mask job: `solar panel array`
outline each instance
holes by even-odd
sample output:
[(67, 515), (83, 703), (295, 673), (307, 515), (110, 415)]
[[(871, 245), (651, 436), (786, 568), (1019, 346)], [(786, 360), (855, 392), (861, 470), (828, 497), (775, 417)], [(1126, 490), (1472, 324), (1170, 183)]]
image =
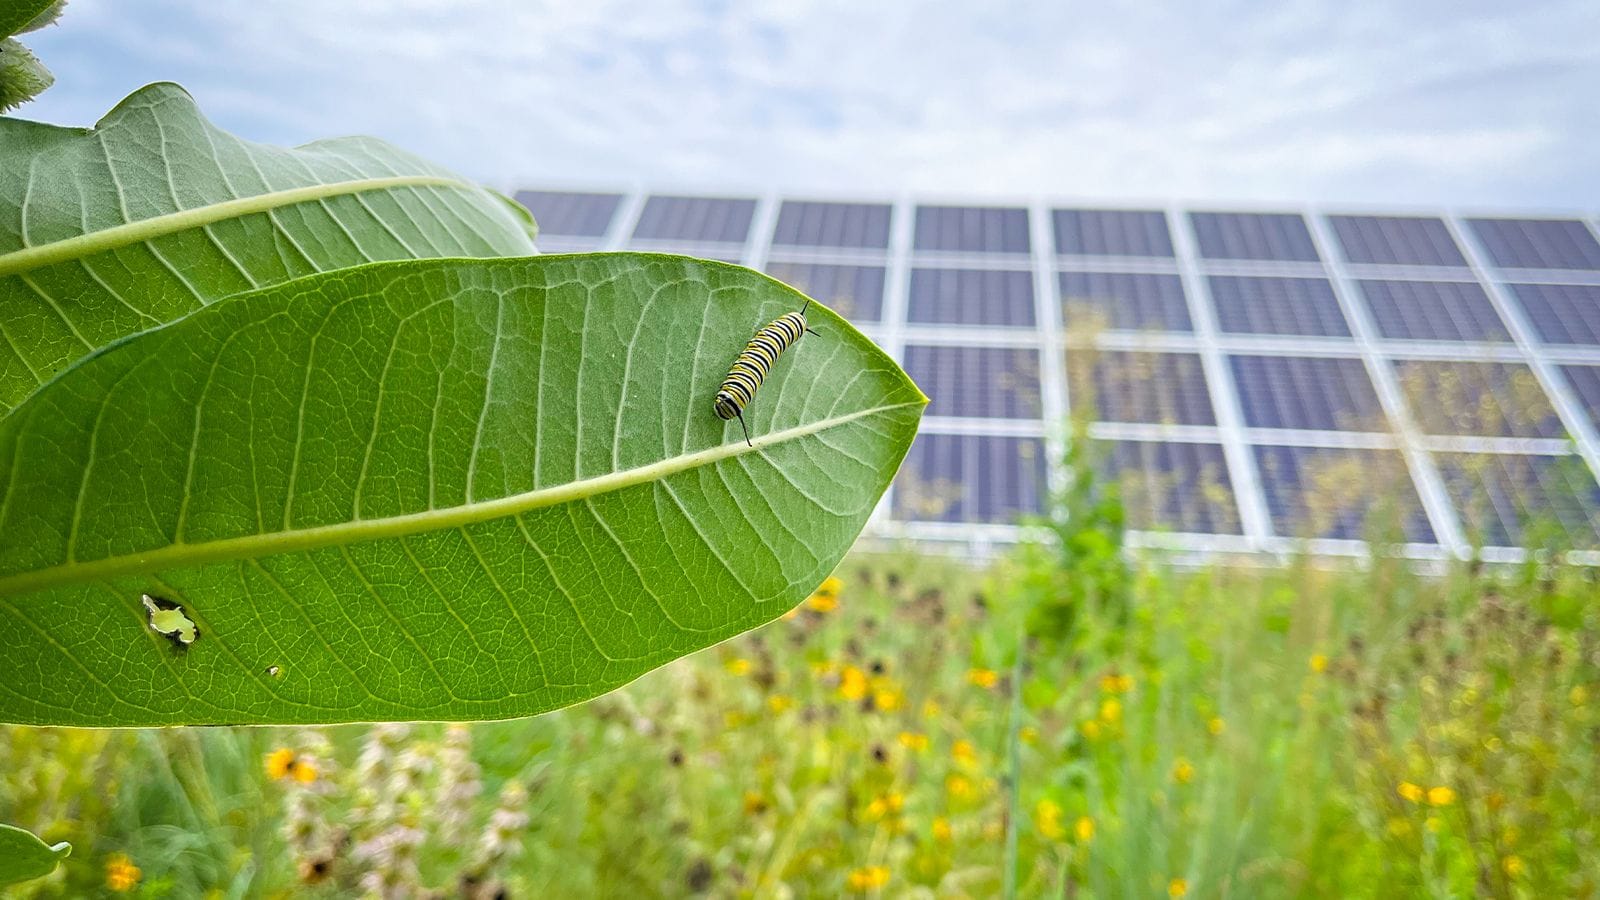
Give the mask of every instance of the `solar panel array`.
[(1094, 454), (1103, 476), (1120, 485), (1134, 544), (1200, 551), (1281, 551), (1309, 545), (1317, 553), (1358, 553), (1370, 539), (1399, 542), (1414, 556), (1441, 556), (1484, 545), (1490, 558), (1552, 536), (1579, 548), (1600, 548), (1600, 244), (1596, 222), (1579, 217), (1482, 217), (1050, 205), (971, 205), (776, 197), (527, 191), (516, 194), (541, 223), (540, 245), (547, 253), (630, 248), (679, 252), (743, 263), (794, 285), (853, 321), (898, 359), (932, 399), (922, 431), (870, 529), (880, 535), (967, 543), (977, 554), (1019, 535), (1018, 522), (1040, 511), (1062, 455), (1063, 423), (1071, 410), (1091, 411)]

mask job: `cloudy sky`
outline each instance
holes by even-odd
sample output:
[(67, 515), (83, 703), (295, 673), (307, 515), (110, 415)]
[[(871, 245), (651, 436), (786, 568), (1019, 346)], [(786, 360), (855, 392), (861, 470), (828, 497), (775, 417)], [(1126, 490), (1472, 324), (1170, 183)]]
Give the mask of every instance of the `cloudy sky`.
[(537, 2), (478, 0), (73, 0), (62, 23), (27, 41), (58, 75), (58, 86), (19, 114), (59, 123), (88, 124), (141, 83), (166, 79), (187, 85), (213, 120), (248, 138), (287, 144), (352, 132), (376, 134), (501, 188), (531, 182), (790, 190), (816, 193), (921, 191), (952, 195), (1370, 203), (1593, 210), (1600, 206), (1600, 9), (1596, 1), (1362, 0), (903, 3), (892, 0), (681, 0)]

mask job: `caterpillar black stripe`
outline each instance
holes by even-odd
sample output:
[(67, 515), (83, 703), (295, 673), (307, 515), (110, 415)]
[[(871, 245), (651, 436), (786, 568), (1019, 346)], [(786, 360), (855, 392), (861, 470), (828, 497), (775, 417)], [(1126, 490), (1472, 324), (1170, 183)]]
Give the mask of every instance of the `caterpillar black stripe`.
[(760, 329), (747, 344), (734, 363), (715, 396), (714, 407), (717, 416), (724, 420), (739, 419), (748, 444), (753, 446), (742, 413), (743, 408), (751, 401), (779, 355), (805, 333), (818, 333), (808, 327), (805, 315), (811, 301), (807, 300), (801, 311), (787, 313)]

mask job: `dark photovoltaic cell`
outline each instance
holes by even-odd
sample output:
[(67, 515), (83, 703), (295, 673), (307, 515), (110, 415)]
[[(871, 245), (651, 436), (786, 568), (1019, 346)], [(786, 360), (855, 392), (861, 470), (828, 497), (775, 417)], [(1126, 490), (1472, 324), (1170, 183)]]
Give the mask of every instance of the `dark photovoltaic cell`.
[(891, 207), (885, 204), (860, 204), (785, 200), (780, 208), (772, 242), (776, 246), (884, 249), (888, 248)]
[(1345, 259), (1352, 263), (1367, 264), (1465, 267), (1467, 262), (1442, 219), (1430, 217), (1334, 215), (1328, 217), (1342, 248)]
[(1354, 358), (1256, 356), (1238, 355), (1230, 358), (1246, 424), (1250, 427), (1381, 432), (1389, 430), (1379, 399), (1362, 361)]
[(1329, 282), (1320, 278), (1229, 276), (1209, 276), (1208, 281), (1220, 328), (1224, 333), (1289, 334), (1342, 337), (1350, 336), (1350, 331)]
[(768, 263), (766, 270), (771, 276), (792, 286), (853, 321), (876, 321), (881, 318), (886, 272), (884, 266), (871, 266), (801, 263), (774, 261)]
[(1553, 407), (1530, 368), (1521, 363), (1422, 360), (1402, 360), (1394, 363), (1400, 386), (1420, 427), (1426, 434), (1498, 436), (1534, 438), (1561, 438), (1565, 434)]
[(1319, 257), (1304, 219), (1298, 214), (1225, 213), (1221, 212), (1194, 212), (1190, 214), (1201, 256), (1212, 259), (1303, 261), (1317, 262)]
[(1391, 533), (1397, 525), (1402, 540), (1429, 544), (1436, 540), (1399, 451), (1388, 450), (1278, 446), (1255, 446), (1259, 477), (1277, 535), (1299, 538), (1365, 539), (1370, 533)]
[(755, 208), (755, 201), (751, 199), (708, 198), (673, 196), (652, 196), (646, 202), (632, 236), (639, 240), (699, 242), (743, 243), (747, 237)]
[(1587, 226), (1579, 220), (1474, 218), (1467, 220), (1495, 265), (1510, 268), (1563, 269), (1600, 269), (1600, 244)]
[(1509, 342), (1510, 335), (1482, 287), (1475, 282), (1438, 282), (1362, 280), (1358, 285), (1384, 338), (1447, 341), (1476, 341)]
[(1126, 351), (1100, 351), (1092, 355), (1093, 396), (1083, 389), (1080, 359), (1089, 360), (1075, 351), (1068, 351), (1068, 371), (1074, 375), (1069, 398), (1075, 406), (1093, 401), (1097, 420), (1112, 422), (1191, 425), (1215, 425), (1216, 421), (1200, 358), (1197, 354)]
[(1025, 270), (974, 270), (919, 268), (911, 272), (907, 321), (914, 323), (1031, 327), (1035, 325), (1033, 282), (1031, 273)]
[(1096, 443), (1103, 452), (1102, 471), (1118, 485), (1129, 528), (1143, 530), (1222, 534), (1241, 534), (1241, 527), (1232, 485), (1220, 444), (1136, 441), (1107, 441)]
[(1584, 365), (1565, 365), (1560, 367), (1567, 379), (1574, 393), (1583, 407), (1591, 423), (1596, 429), (1600, 429), (1600, 366)]
[(1600, 286), (1587, 285), (1531, 284), (1515, 284), (1510, 287), (1543, 341), (1554, 344), (1600, 345)]
[(904, 369), (931, 400), (926, 414), (945, 416), (1020, 418), (1039, 418), (1041, 414), (1039, 360), (1036, 349), (912, 344), (905, 348)]
[(914, 249), (926, 251), (1028, 253), (1031, 249), (1027, 211), (1022, 208), (934, 206), (920, 206), (916, 208), (914, 242)]
[(1157, 211), (1127, 210), (1084, 210), (1058, 209), (1053, 212), (1056, 250), (1059, 254), (1075, 255), (1157, 257), (1173, 258), (1174, 250), (1164, 213)]
[(975, 522), (1011, 524), (1021, 515), (1040, 513), (1047, 486), (1044, 445), (1036, 438), (923, 433), (916, 437), (895, 482), (894, 517), (906, 521)]
[(622, 194), (543, 191), (518, 191), (514, 198), (532, 213), (538, 226), (539, 237), (552, 236), (600, 238), (604, 236), (622, 199)]
[(1575, 456), (1545, 456), (1506, 454), (1439, 453), (1437, 457), (1442, 478), (1459, 514), (1469, 540), (1483, 546), (1526, 546), (1528, 542), (1553, 538), (1573, 548), (1592, 549), (1597, 545), (1596, 511), (1600, 506), (1600, 490), (1581, 459)]
[(1064, 272), (1059, 275), (1060, 292), (1067, 324), (1071, 327), (1192, 332), (1193, 328), (1181, 280), (1176, 274), (1157, 274), (1083, 272)]

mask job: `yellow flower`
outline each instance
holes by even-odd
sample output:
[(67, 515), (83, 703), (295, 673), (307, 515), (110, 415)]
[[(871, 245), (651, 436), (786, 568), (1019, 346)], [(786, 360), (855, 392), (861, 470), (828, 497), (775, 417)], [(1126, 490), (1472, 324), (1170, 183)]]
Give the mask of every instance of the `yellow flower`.
[(946, 789), (951, 796), (958, 799), (964, 799), (972, 797), (975, 791), (972, 782), (964, 776), (957, 774), (950, 774), (946, 780)]
[(311, 784), (317, 777), (317, 769), (313, 763), (305, 759), (297, 759), (292, 767), (292, 774), (295, 780), (302, 784)]
[(1309, 660), (1309, 666), (1312, 672), (1321, 674), (1326, 671), (1329, 662), (1328, 657), (1324, 654), (1318, 653), (1312, 655)]
[(1583, 706), (1587, 703), (1588, 697), (1588, 690), (1582, 685), (1576, 685), (1569, 692), (1569, 702), (1574, 706)]
[(870, 866), (854, 870), (848, 874), (848, 885), (850, 890), (860, 892), (874, 891), (882, 888), (888, 883), (890, 876), (888, 868), (883, 866)]
[(1098, 739), (1101, 734), (1101, 726), (1097, 721), (1091, 720), (1086, 720), (1080, 725), (1080, 730), (1087, 739), (1092, 741)]
[(953, 760), (964, 765), (970, 765), (976, 763), (977, 755), (974, 746), (969, 740), (958, 740), (952, 746), (951, 752)]
[(1421, 802), (1426, 792), (1419, 786), (1409, 782), (1401, 782), (1397, 787), (1397, 793), (1404, 799), (1414, 803)]
[(737, 657), (725, 661), (724, 666), (727, 672), (736, 676), (742, 676), (748, 673), (750, 666), (749, 660), (741, 657)]
[(1193, 779), (1195, 772), (1193, 765), (1185, 758), (1179, 757), (1174, 764), (1172, 772), (1172, 776), (1175, 781), (1180, 784), (1187, 784)]
[(840, 673), (839, 693), (847, 701), (859, 701), (866, 695), (868, 688), (868, 680), (866, 676), (859, 668), (852, 666), (845, 666)]
[(742, 807), (746, 816), (755, 816), (764, 813), (768, 808), (767, 800), (760, 793), (753, 791), (747, 791), (743, 796)]
[(1102, 691), (1109, 693), (1128, 693), (1136, 686), (1133, 676), (1122, 674), (1108, 674), (1101, 677), (1100, 684)]
[(1224, 733), (1226, 725), (1222, 718), (1214, 716), (1207, 721), (1207, 732), (1213, 736), (1219, 736)]
[(280, 747), (267, 754), (264, 759), (264, 767), (268, 777), (274, 780), (284, 778), (292, 772), (297, 754), (292, 749), (285, 747)]
[(785, 694), (772, 694), (767, 701), (770, 710), (776, 714), (780, 714), (790, 709), (793, 705), (793, 701), (791, 697)]
[(1427, 799), (1430, 805), (1437, 806), (1447, 806), (1454, 802), (1456, 798), (1456, 792), (1451, 788), (1444, 786), (1437, 786), (1427, 791)]
[(139, 867), (133, 864), (129, 857), (119, 852), (108, 857), (106, 864), (106, 885), (112, 892), (125, 892), (130, 891), (141, 881), (142, 873)]
[(1387, 829), (1392, 836), (1399, 837), (1404, 837), (1411, 832), (1412, 826), (1410, 821), (1406, 819), (1397, 817), (1393, 817), (1388, 820), (1387, 825)]
[(1037, 742), (1039, 734), (1037, 729), (1033, 726), (1023, 726), (1018, 733), (1019, 739), (1024, 743), (1032, 745)]
[(1094, 820), (1090, 817), (1086, 816), (1080, 816), (1076, 821), (1074, 825), (1074, 834), (1080, 843), (1089, 843), (1094, 837), (1096, 828)]
[(1036, 804), (1035, 813), (1035, 824), (1041, 834), (1049, 840), (1060, 840), (1065, 836), (1066, 832), (1061, 822), (1062, 809), (1058, 804), (1048, 799), (1042, 799)]
[(1109, 724), (1119, 722), (1122, 716), (1122, 704), (1116, 698), (1107, 698), (1102, 702), (1099, 713), (1100, 719)]
[(1169, 882), (1168, 889), (1168, 894), (1170, 898), (1181, 898), (1187, 895), (1188, 887), (1186, 880), (1182, 878), (1174, 878)]
[(1424, 824), (1428, 831), (1432, 833), (1437, 833), (1442, 830), (1443, 824), (1443, 820), (1436, 816), (1430, 816), (1425, 820)]
[(827, 613), (836, 610), (838, 606), (838, 597), (843, 584), (839, 578), (830, 575), (810, 596), (807, 601), (808, 608), (819, 613)]
[(926, 750), (929, 745), (929, 739), (926, 734), (906, 731), (901, 731), (898, 736), (898, 740), (901, 745), (913, 751), (918, 752)]
[(986, 689), (992, 689), (997, 685), (999, 678), (998, 673), (991, 669), (979, 668), (972, 668), (967, 673), (967, 680), (974, 685)]
[(953, 833), (950, 825), (948, 819), (941, 817), (936, 817), (932, 823), (932, 835), (936, 841), (943, 842), (948, 842), (952, 840)]
[(892, 689), (885, 688), (875, 691), (874, 696), (874, 705), (877, 710), (885, 712), (890, 712), (899, 708), (901, 704), (901, 695)]
[(899, 813), (903, 808), (904, 796), (893, 791), (876, 796), (869, 804), (867, 810), (867, 817), (869, 821), (876, 821), (884, 818), (885, 816)]
[(1501, 864), (1503, 871), (1510, 877), (1515, 878), (1523, 874), (1526, 870), (1524, 861), (1518, 855), (1509, 855), (1502, 859)]

